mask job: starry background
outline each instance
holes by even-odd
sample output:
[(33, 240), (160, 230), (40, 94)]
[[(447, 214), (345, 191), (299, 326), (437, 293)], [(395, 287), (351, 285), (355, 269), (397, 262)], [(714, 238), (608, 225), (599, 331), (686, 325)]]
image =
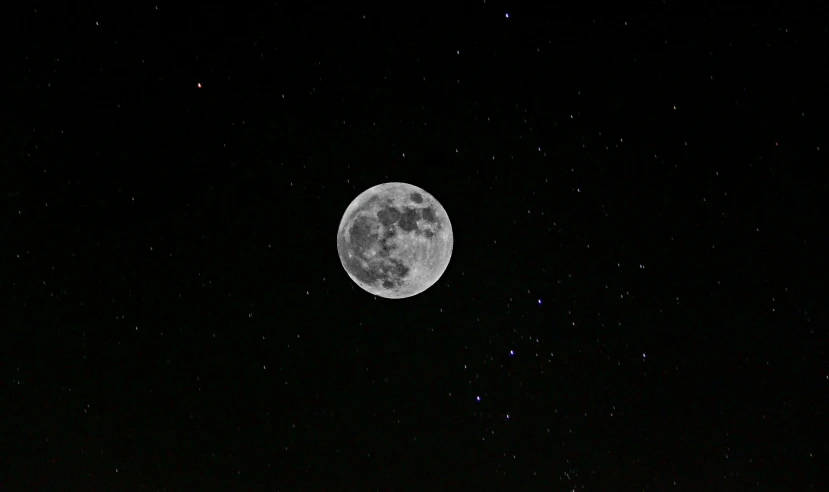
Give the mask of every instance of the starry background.
[[(827, 24), (820, 15), (725, 6), (707, 9), (680, 2), (641, 3), (611, 12), (586, 4), (582, 12), (533, 8), (488, 1), (433, 9), (379, 9), (368, 4), (174, 8), (165, 4), (99, 9), (40, 7), (8, 11), (13, 41), (6, 44), (0, 175), (1, 490), (512, 490), (826, 490), (825, 466), (829, 459), (829, 369), (827, 365), (825, 217), (820, 211), (827, 179)], [(456, 240), (449, 268), (433, 287), (410, 299), (389, 302), (357, 288), (341, 266), (334, 236), (347, 205), (363, 190), (390, 180), (414, 183), (436, 196), (450, 215)]]

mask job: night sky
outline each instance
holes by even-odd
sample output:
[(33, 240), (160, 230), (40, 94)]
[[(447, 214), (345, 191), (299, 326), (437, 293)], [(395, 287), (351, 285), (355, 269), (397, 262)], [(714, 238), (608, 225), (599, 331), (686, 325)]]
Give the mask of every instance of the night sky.
[[(829, 447), (829, 348), (825, 214), (829, 28), (823, 15), (658, 1), (607, 11), (598, 4), (583, 4), (578, 12), (478, 0), (435, 9), (355, 4), (173, 7), (165, 4), (91, 9), (22, 6), (3, 14), (13, 26), (4, 45), (0, 177), (0, 491), (438, 491), (616, 491), (825, 490)], [(354, 283), (341, 265), (335, 237), (346, 207), (364, 190), (385, 182), (409, 182), (431, 193), (446, 208), (455, 235), (451, 262), (437, 284), (403, 301), (374, 297)]]

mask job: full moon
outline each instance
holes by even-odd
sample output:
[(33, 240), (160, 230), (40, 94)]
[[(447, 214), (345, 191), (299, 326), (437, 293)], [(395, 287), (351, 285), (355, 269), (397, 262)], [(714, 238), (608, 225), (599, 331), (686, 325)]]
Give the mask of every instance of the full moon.
[(369, 293), (389, 299), (407, 298), (421, 293), (436, 283), (447, 268), (453, 248), (453, 237), (451, 225), (446, 211), (433, 196), (417, 186), (404, 183), (385, 183), (366, 190), (353, 200), (344, 213), (339, 227), (337, 241), (339, 255), (344, 268), (355, 283)]

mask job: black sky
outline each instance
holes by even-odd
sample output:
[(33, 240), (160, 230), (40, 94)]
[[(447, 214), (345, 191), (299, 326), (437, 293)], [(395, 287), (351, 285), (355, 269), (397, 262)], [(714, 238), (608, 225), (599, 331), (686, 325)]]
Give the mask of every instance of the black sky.
[[(6, 44), (0, 167), (0, 422), (0, 491), (401, 490), (607, 491), (826, 490), (829, 458), (825, 201), (827, 138), (827, 25), (825, 15), (719, 5), (713, 9), (661, 1), (608, 11), (596, 4), (572, 12), (487, 1), (438, 8), (347, 6), (125, 6), (102, 9), (23, 7), (8, 13), (13, 41)], [(394, 301), (373, 297), (354, 284), (341, 265), (335, 242), (340, 219), (353, 198), (374, 185), (392, 181), (410, 182), (433, 194), (447, 210), (456, 238), (450, 265), (437, 284), (416, 297)]]

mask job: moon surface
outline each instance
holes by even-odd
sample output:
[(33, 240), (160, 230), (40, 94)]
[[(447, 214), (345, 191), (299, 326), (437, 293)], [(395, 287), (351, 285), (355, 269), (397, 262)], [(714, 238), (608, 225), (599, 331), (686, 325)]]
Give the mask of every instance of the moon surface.
[[(411, 297), (426, 290), (437, 282), (447, 268), (452, 254), (454, 240), (451, 224), (444, 208), (433, 196), (421, 188), (407, 183), (392, 182), (378, 185), (368, 189), (355, 198), (347, 208), (340, 222), (337, 241), (339, 255), (344, 268), (354, 282), (365, 291), (384, 298), (397, 299)], [(422, 231), (426, 225), (419, 221), (418, 230), (406, 234), (401, 230), (389, 241), (393, 246), (389, 258), (404, 265), (408, 270), (398, 286), (391, 288), (384, 287), (382, 280), (372, 279), (369, 273), (371, 267), (358, 255), (350, 241), (349, 230), (358, 216), (366, 216), (376, 220), (378, 211), (382, 204), (391, 205), (400, 209), (420, 208), (424, 209), (431, 208), (439, 224), (431, 238), (423, 237)], [(413, 192), (422, 196), (422, 202), (414, 202), (412, 196)]]

